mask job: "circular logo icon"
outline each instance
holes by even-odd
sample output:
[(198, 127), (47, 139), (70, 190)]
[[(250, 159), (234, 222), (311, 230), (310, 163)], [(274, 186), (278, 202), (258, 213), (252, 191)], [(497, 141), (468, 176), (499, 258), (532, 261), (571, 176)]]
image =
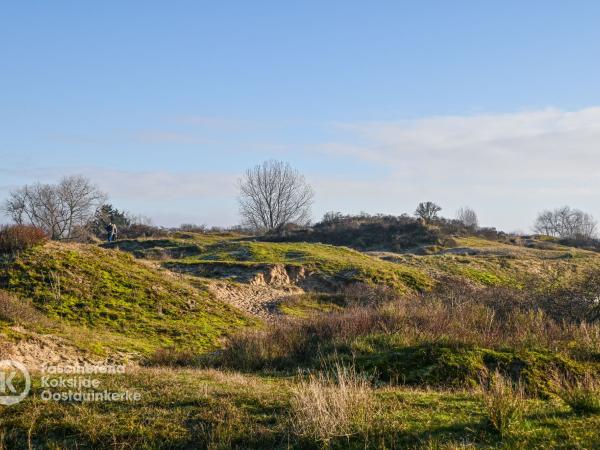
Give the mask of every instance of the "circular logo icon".
[(21, 402), (28, 394), (31, 387), (31, 380), (30, 375), (26, 367), (18, 361), (12, 360), (2, 360), (0, 363), (0, 405), (11, 405)]

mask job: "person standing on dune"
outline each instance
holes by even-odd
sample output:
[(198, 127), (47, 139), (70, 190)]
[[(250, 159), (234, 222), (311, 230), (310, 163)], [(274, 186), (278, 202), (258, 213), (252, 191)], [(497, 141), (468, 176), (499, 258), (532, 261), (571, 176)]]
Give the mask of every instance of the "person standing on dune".
[(107, 239), (109, 243), (113, 242), (116, 240), (117, 236), (117, 226), (111, 221), (106, 227), (107, 235)]

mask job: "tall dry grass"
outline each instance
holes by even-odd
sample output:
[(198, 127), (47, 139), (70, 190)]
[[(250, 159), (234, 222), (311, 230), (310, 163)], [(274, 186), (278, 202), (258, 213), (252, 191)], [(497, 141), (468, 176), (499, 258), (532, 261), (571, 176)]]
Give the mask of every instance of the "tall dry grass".
[(370, 432), (374, 426), (376, 409), (371, 386), (369, 380), (362, 374), (357, 373), (354, 368), (336, 364), (333, 371), (312, 373), (293, 387), (290, 403), (290, 412), (289, 421), (292, 432), (297, 436), (327, 446), (333, 439), (348, 438), (354, 435), (359, 435), (367, 439)]
[(576, 379), (564, 377), (559, 377), (558, 382), (559, 387), (558, 394), (561, 399), (577, 414), (591, 414), (600, 413), (600, 379), (592, 374), (586, 373), (583, 377)]
[(321, 355), (347, 350), (358, 337), (374, 334), (392, 335), (396, 341), (408, 346), (430, 343), (451, 343), (495, 349), (510, 348), (515, 350), (536, 348), (565, 353), (584, 359), (597, 352), (600, 347), (600, 323), (575, 320), (555, 320), (542, 308), (532, 303), (522, 291), (507, 289), (465, 289), (460, 286), (460, 292), (452, 289), (410, 297), (397, 297), (385, 303), (371, 306), (352, 306), (340, 312), (314, 315), (305, 320), (283, 319), (270, 325), (268, 330), (243, 332), (231, 337), (227, 345), (211, 363), (240, 370), (286, 370), (314, 364)]
[(525, 405), (525, 400), (523, 390), (520, 385), (515, 385), (512, 381), (505, 377), (498, 371), (490, 372), (481, 374), (481, 392), (489, 426), (502, 437), (505, 437), (516, 425), (524, 413)]

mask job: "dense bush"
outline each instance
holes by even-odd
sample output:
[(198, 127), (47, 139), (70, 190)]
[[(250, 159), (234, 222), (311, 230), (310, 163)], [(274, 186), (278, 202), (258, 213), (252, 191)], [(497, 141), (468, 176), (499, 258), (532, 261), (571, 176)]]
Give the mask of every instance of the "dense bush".
[(46, 242), (48, 238), (45, 232), (40, 228), (28, 225), (4, 225), (0, 227), (0, 253), (8, 253), (26, 250), (35, 246), (40, 245)]
[(167, 236), (171, 233), (166, 229), (148, 224), (138, 223), (132, 223), (118, 230), (118, 237), (121, 238), (133, 239), (143, 237), (163, 237)]
[(489, 239), (499, 239), (505, 236), (492, 228), (476, 228), (467, 226), (459, 220), (453, 220), (442, 218), (436, 218), (427, 223), (423, 220), (406, 215), (399, 216), (362, 214), (358, 215), (346, 215), (331, 212), (326, 214), (321, 222), (317, 223), (311, 227), (302, 227), (292, 226), (284, 227), (280, 233), (268, 235), (262, 238), (269, 241), (304, 242), (317, 242), (335, 245), (342, 245), (361, 250), (376, 250), (399, 251), (420, 246), (435, 245), (441, 244), (450, 236), (460, 235), (465, 236), (475, 235)]

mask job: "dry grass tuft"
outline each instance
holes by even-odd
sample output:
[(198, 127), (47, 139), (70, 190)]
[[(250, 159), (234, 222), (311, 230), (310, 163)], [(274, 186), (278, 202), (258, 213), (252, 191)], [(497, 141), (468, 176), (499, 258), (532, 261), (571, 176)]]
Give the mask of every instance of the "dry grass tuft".
[(32, 323), (48, 326), (52, 322), (32, 305), (31, 301), (20, 299), (6, 292), (0, 290), (0, 320), (4, 320), (9, 322), (21, 324), (32, 324)]
[(559, 387), (558, 394), (563, 401), (577, 414), (591, 414), (600, 413), (600, 379), (588, 373), (580, 379), (569, 379), (565, 377), (558, 380)]
[(162, 347), (157, 349), (144, 361), (146, 366), (167, 367), (180, 367), (193, 366), (198, 364), (198, 354), (190, 350), (173, 347)]
[(491, 428), (502, 437), (506, 436), (516, 424), (524, 412), (525, 405), (525, 401), (522, 387), (519, 385), (515, 386), (512, 381), (506, 378), (498, 371), (490, 373), (482, 373), (480, 380), (480, 384), (482, 393), (482, 397), (487, 415), (487, 419)]
[(373, 427), (375, 408), (375, 403), (371, 386), (368, 379), (351, 368), (337, 364), (331, 372), (310, 373), (308, 378), (299, 382), (292, 392), (291, 402), (290, 425), (293, 433), (300, 437), (315, 441), (327, 446), (332, 439), (357, 435), (368, 436), (369, 432)]

